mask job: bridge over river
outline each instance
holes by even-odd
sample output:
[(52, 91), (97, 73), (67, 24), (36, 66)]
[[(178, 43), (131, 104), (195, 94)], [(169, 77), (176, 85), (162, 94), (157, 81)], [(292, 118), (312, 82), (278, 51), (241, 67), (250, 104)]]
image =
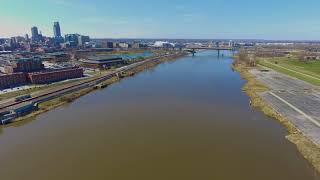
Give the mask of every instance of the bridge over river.
[(196, 52), (197, 54), (197, 50), (214, 50), (218, 51), (218, 56), (220, 56), (220, 51), (231, 51), (233, 52), (239, 49), (235, 47), (188, 47), (190, 48), (186, 48), (182, 50), (192, 53), (194, 56)]

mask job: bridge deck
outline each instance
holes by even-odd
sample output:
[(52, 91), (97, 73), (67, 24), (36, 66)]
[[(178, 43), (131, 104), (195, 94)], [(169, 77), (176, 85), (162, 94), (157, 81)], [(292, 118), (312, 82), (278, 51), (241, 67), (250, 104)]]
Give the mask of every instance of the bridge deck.
[(196, 50), (233, 50), (236, 48), (232, 48), (230, 47), (231, 48), (223, 47), (210, 47), (212, 48), (206, 47), (198, 47), (196, 48), (187, 48), (185, 49)]

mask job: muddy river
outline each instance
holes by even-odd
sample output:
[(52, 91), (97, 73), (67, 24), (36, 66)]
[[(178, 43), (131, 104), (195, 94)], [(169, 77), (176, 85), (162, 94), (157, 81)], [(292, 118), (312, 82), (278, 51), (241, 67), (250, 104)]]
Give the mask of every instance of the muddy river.
[(5, 128), (0, 129), (0, 174), (1, 180), (69, 180), (73, 179), (84, 180), (200, 180), (210, 179), (227, 180), (310, 180), (320, 179), (309, 163), (300, 155), (295, 146), (285, 139), (286, 131), (278, 122), (265, 116), (257, 109), (250, 107), (248, 97), (241, 89), (245, 82), (238, 73), (233, 71), (230, 66), (232, 62), (232, 54), (225, 51), (223, 57), (218, 58), (214, 50), (197, 53), (195, 57), (189, 56), (159, 65), (153, 69), (148, 70), (114, 84), (105, 89), (93, 92), (73, 102), (43, 114), (31, 120)]

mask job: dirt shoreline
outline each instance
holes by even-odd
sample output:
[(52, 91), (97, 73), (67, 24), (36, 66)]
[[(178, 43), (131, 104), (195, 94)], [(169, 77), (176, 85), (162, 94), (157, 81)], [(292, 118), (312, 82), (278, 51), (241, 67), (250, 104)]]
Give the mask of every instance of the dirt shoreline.
[(261, 97), (257, 94), (260, 92), (264, 92), (269, 90), (268, 86), (257, 80), (255, 76), (248, 71), (251, 69), (241, 64), (233, 66), (234, 69), (240, 73), (241, 77), (247, 81), (247, 82), (243, 88), (243, 91), (247, 93), (247, 94), (251, 99), (251, 106), (258, 108), (266, 115), (279, 121), (287, 130), (288, 134), (286, 137), (289, 141), (296, 145), (298, 150), (304, 157), (315, 169), (320, 174), (320, 146), (312, 141), (301, 133), (299, 129), (294, 126), (287, 118), (277, 111)]
[[(65, 95), (39, 104), (39, 108), (38, 110), (24, 116), (19, 117), (15, 119), (9, 124), (1, 126), (0, 128), (11, 127), (9, 126), (14, 126), (19, 122), (23, 122), (31, 119), (36, 117), (41, 114), (49, 111), (59, 107), (66, 104), (70, 103), (75, 100), (98, 89), (97, 87), (89, 87), (79, 91), (68, 94)], [(101, 83), (101, 88), (105, 88), (110, 85), (121, 80), (121, 79), (135, 75), (135, 74), (143, 71), (149, 69), (153, 68), (158, 65), (162, 63), (175, 60), (186, 55), (187, 54), (180, 54), (172, 57), (167, 57), (152, 61), (149, 62), (140, 66), (135, 67), (135, 68), (125, 72), (119, 77), (116, 76), (109, 79)]]

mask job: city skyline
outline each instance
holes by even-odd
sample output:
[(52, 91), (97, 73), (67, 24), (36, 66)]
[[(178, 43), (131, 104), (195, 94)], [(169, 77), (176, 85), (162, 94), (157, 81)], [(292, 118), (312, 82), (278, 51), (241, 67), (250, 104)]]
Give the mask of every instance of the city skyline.
[(176, 38), (181, 39), (185, 38), (198, 39), (218, 39), (222, 38), (239, 39), (260, 39), (283, 40), (320, 40), (320, 23), (317, 18), (320, 14), (317, 10), (320, 4), (320, 2), (313, 0), (308, 1), (308, 3), (300, 2), (292, 2), (288, 0), (277, 1), (273, 0), (266, 2), (257, 2), (250, 0), (240, 2), (233, 0), (228, 1), (220, 0), (211, 1), (205, 0), (200, 2), (176, 0), (172, 1), (151, 2), (144, 0), (140, 0), (133, 2), (126, 0), (120, 2), (96, 0), (88, 2), (82, 0), (78, 1), (70, 0), (44, 0), (46, 1), (34, 0), (28, 1), (28, 4), (21, 0), (2, 0), (0, 8), (0, 14), (4, 21), (2, 22), (3, 26), (0, 30), (0, 37), (23, 36), (27, 33), (30, 35), (30, 27), (37, 26), (44, 36), (54, 37), (52, 27), (54, 22), (59, 21), (62, 31), (62, 35), (73, 33), (87, 34), (95, 38)]

